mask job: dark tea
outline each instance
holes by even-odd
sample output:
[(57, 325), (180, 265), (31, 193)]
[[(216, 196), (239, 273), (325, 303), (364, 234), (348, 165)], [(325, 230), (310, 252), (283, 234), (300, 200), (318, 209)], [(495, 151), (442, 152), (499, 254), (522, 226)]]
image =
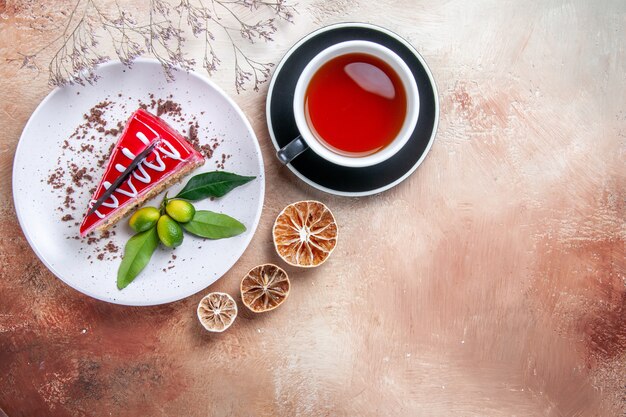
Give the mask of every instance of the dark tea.
[(320, 67), (312, 77), (305, 94), (305, 110), (308, 126), (321, 143), (333, 151), (342, 155), (358, 157), (366, 156), (380, 151), (392, 142), (401, 130), (407, 111), (407, 101), (406, 94), (399, 76), (386, 62), (374, 56), (362, 53), (350, 53), (333, 58)]

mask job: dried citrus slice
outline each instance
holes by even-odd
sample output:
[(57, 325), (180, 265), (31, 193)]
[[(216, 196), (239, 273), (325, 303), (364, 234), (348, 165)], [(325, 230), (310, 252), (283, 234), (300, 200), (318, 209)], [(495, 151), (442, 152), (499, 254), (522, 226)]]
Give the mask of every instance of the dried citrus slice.
[(259, 313), (269, 311), (275, 309), (285, 301), (288, 296), (290, 288), (290, 283), (287, 273), (281, 268), (272, 264), (263, 264), (251, 269), (242, 280), (240, 288), (243, 302), (252, 312)]
[(277, 252), (285, 262), (293, 266), (306, 267), (315, 267), (324, 263), (334, 249), (337, 243), (338, 229), (335, 219), (331, 211), (323, 203), (316, 201), (301, 201), (289, 205), (283, 209), (276, 219), (273, 229), (273, 240)]
[(236, 303), (229, 294), (218, 292), (213, 292), (205, 296), (200, 302), (197, 309), (198, 318), (202, 324), (208, 331), (215, 332), (222, 332), (229, 328), (234, 321), (238, 312)]

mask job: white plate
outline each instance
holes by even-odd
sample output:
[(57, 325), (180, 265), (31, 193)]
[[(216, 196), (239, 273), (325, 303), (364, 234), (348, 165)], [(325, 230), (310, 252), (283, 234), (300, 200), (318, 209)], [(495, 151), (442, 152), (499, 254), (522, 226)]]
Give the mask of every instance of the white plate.
[[(15, 155), (13, 170), (13, 192), (16, 210), (20, 224), (30, 245), (41, 260), (54, 274), (76, 290), (95, 298), (109, 302), (128, 305), (153, 305), (176, 301), (204, 289), (225, 274), (243, 254), (255, 231), (261, 214), (264, 195), (264, 173), (262, 157), (256, 136), (241, 109), (216, 85), (198, 74), (176, 71), (174, 82), (167, 82), (159, 64), (152, 59), (139, 59), (128, 69), (118, 62), (106, 63), (97, 69), (98, 81), (93, 85), (64, 87), (53, 90), (34, 112), (23, 131)], [(196, 208), (225, 213), (241, 221), (248, 229), (243, 234), (229, 239), (206, 240), (187, 235), (182, 245), (175, 250), (176, 259), (172, 259), (172, 250), (161, 246), (154, 254), (149, 264), (129, 286), (120, 291), (116, 286), (117, 271), (125, 243), (132, 234), (124, 219), (114, 226), (115, 236), (89, 246), (85, 239), (74, 239), (80, 233), (74, 223), (61, 221), (59, 192), (64, 195), (64, 188), (55, 190), (47, 183), (50, 173), (58, 166), (66, 167), (73, 161), (85, 155), (63, 149), (63, 143), (84, 120), (83, 115), (96, 104), (107, 99), (115, 102), (106, 113), (109, 119), (125, 121), (137, 107), (137, 101), (150, 102), (150, 93), (157, 99), (171, 99), (180, 104), (185, 114), (195, 115), (200, 125), (201, 144), (214, 137), (223, 140), (212, 159), (169, 190), (170, 196), (175, 194), (192, 175), (216, 169), (222, 154), (232, 155), (225, 163), (224, 170), (243, 175), (253, 175), (258, 177), (251, 182), (235, 189), (221, 199), (197, 201)], [(89, 194), (75, 197), (75, 219), (81, 221)], [(117, 255), (106, 254), (103, 260), (97, 260), (97, 254), (102, 253), (101, 246), (110, 240), (120, 249)], [(188, 128), (188, 120), (182, 121), (163, 115), (164, 119), (179, 131)], [(107, 149), (118, 137), (108, 136), (106, 142), (92, 141), (96, 148)], [(104, 168), (96, 168), (93, 177), (93, 187), (98, 183)], [(159, 205), (162, 195), (150, 201), (149, 205)]]

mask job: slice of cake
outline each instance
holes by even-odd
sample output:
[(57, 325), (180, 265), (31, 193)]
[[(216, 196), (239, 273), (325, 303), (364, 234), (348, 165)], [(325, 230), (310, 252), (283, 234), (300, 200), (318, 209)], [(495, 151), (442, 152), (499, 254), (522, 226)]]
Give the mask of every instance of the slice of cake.
[(159, 118), (140, 108), (131, 116), (122, 134), (112, 152), (103, 176), (88, 205), (87, 214), (92, 206), (131, 163), (133, 159), (149, 146), (154, 141), (160, 139), (160, 142), (148, 156), (141, 161), (127, 180), (96, 210), (92, 214), (86, 215), (80, 227), (80, 235), (85, 236), (95, 228), (103, 229), (114, 224), (132, 209), (153, 197), (182, 177), (204, 163), (204, 158), (176, 131)]

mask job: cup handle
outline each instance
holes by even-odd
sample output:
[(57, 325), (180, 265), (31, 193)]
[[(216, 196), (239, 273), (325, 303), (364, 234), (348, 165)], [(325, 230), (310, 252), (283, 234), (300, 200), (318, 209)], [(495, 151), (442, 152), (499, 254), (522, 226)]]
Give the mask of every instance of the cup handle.
[(308, 146), (301, 136), (299, 136), (282, 148), (277, 151), (277, 156), (281, 163), (286, 164), (290, 163), (291, 161), (306, 150), (308, 149)]

